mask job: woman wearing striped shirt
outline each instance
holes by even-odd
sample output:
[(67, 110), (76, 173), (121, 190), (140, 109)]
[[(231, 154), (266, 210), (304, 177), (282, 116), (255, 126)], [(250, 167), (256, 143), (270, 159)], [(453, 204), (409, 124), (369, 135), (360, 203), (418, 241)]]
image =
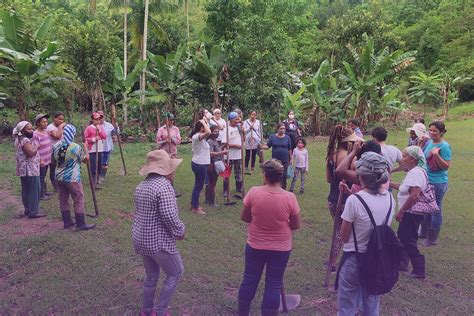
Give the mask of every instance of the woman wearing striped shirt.
[(51, 164), (52, 146), (51, 141), (49, 135), (47, 131), (48, 121), (49, 115), (45, 114), (38, 114), (36, 117), (34, 122), (36, 126), (33, 137), (37, 139), (38, 143), (39, 143), (38, 152), (40, 156), (40, 185), (41, 183), (40, 198), (42, 200), (48, 200), (53, 193), (47, 191), (47, 187), (45, 179), (48, 169), (50, 162)]

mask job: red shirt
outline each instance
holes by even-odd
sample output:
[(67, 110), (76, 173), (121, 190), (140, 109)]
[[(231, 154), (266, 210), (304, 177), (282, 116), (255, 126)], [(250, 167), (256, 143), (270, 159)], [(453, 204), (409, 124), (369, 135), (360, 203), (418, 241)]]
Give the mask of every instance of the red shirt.
[(288, 251), (292, 249), (292, 233), (289, 222), (290, 216), (298, 214), (300, 210), (296, 197), (293, 193), (285, 191), (279, 187), (261, 186), (257, 186), (251, 188), (245, 197), (244, 202), (244, 206), (251, 209), (251, 221), (247, 229), (248, 235), (247, 242), (253, 249), (283, 251)]

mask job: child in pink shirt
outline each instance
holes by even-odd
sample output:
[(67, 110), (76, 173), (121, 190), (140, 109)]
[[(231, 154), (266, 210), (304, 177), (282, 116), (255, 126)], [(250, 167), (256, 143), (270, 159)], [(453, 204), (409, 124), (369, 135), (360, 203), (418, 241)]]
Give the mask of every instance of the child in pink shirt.
[(294, 168), (294, 174), (290, 188), (290, 192), (293, 192), (296, 182), (299, 176), (301, 177), (300, 194), (304, 193), (305, 180), (305, 176), (308, 172), (309, 168), (309, 161), (308, 152), (306, 148), (305, 149), (306, 144), (306, 140), (302, 137), (297, 139), (297, 147), (293, 151), (292, 159), (295, 163)]

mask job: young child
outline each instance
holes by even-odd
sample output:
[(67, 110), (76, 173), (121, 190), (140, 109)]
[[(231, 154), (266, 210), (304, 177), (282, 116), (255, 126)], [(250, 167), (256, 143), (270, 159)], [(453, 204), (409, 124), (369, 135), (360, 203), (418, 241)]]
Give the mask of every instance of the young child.
[(306, 144), (306, 140), (302, 137), (297, 139), (297, 146), (293, 152), (292, 157), (295, 164), (294, 174), (290, 188), (290, 192), (293, 192), (296, 181), (299, 175), (301, 174), (301, 179), (300, 194), (304, 193), (305, 178), (305, 174), (307, 174), (309, 169), (308, 168), (309, 163), (308, 152), (306, 148), (305, 149)]
[(363, 133), (361, 132), (360, 125), (360, 120), (356, 118), (352, 118), (354, 119), (349, 120), (348, 125), (348, 127), (352, 129), (356, 135), (357, 136), (363, 138)]

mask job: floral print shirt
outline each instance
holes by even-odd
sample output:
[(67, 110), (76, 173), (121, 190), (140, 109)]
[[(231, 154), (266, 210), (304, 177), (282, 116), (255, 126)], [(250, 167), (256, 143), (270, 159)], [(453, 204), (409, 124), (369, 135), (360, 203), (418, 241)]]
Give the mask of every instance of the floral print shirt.
[(26, 137), (20, 137), (15, 139), (15, 144), (14, 142), (16, 157), (16, 175), (21, 177), (30, 176), (40, 176), (40, 156), (38, 152), (32, 157), (28, 157), (23, 149), (23, 146), (28, 143), (32, 144), (33, 147), (37, 147), (40, 145), (34, 139), (30, 139)]

